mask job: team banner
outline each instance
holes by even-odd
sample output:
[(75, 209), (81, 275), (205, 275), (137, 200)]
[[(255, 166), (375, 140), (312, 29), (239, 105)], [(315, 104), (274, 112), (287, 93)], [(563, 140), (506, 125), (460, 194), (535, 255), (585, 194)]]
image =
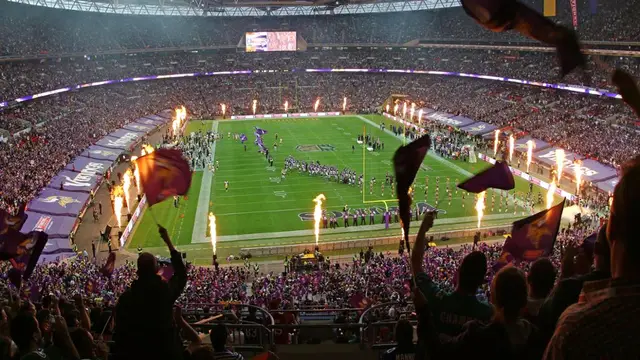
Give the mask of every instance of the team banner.
[(596, 187), (608, 193), (613, 193), (614, 190), (620, 179), (616, 176), (615, 178), (610, 179), (595, 183)]
[[(589, 181), (594, 182), (602, 181), (613, 178), (617, 178), (617, 171), (612, 167), (604, 165), (594, 160), (590, 159), (584, 159), (580, 167), (583, 175), (582, 178)], [(577, 167), (570, 167), (569, 172), (575, 175), (575, 171), (577, 170)]]
[(165, 123), (164, 119), (160, 120), (157, 120), (145, 117), (144, 117), (137, 119), (133, 122), (145, 125), (153, 126), (157, 127), (162, 125)]
[(122, 128), (126, 130), (133, 131), (143, 133), (145, 134), (150, 132), (156, 128), (156, 126), (152, 125), (136, 123), (137, 122), (134, 122), (127, 124)]
[(460, 129), (461, 130), (468, 133), (472, 135), (483, 135), (488, 133), (492, 133), (494, 130), (498, 128), (497, 126), (483, 122), (477, 122), (470, 125), (465, 126)]
[(57, 216), (35, 213), (36, 212), (27, 211), (28, 218), (23, 225), (20, 231), (26, 233), (33, 231), (39, 231), (47, 233), (50, 239), (67, 238), (73, 233), (79, 220), (76, 218), (65, 216)]
[(102, 176), (94, 172), (73, 172), (69, 170), (63, 170), (53, 177), (47, 186), (47, 187), (55, 189), (77, 192), (91, 192), (96, 189), (102, 180)]
[(111, 166), (113, 162), (111, 161), (98, 160), (80, 156), (75, 158), (74, 160), (65, 167), (65, 170), (69, 170), (74, 172), (78, 172), (89, 176), (102, 175), (106, 173)]
[(442, 112), (435, 111), (435, 112), (426, 115), (426, 118), (430, 120), (439, 122), (443, 124), (452, 126), (458, 128), (464, 127), (469, 125), (475, 122), (474, 120), (467, 118), (453, 115)]
[(117, 131), (104, 137), (97, 142), (96, 141), (96, 145), (108, 148), (114, 149), (129, 150), (132, 145), (141, 137), (141, 133), (139, 133), (121, 129)]
[(168, 122), (171, 118), (170, 113), (169, 111), (169, 117), (161, 116), (156, 114), (150, 115), (144, 117), (152, 120), (157, 121), (164, 123)]
[(76, 255), (71, 247), (71, 241), (67, 238), (62, 238), (52, 239), (50, 238), (42, 251), (41, 260), (47, 260), (42, 258), (42, 256), (50, 256), (48, 257), (54, 256), (59, 257), (63, 254), (67, 254), (66, 258), (71, 255)]
[(67, 216), (77, 217), (83, 210), (89, 198), (89, 194), (85, 193), (77, 192), (62, 191), (48, 188), (45, 188), (35, 199), (30, 202), (27, 208), (29, 211), (52, 215)]
[(124, 151), (121, 149), (114, 149), (106, 148), (94, 145), (92, 145), (82, 152), (81, 156), (93, 159), (106, 161), (115, 162), (118, 158)]
[(550, 144), (539, 139), (535, 139), (530, 136), (526, 136), (516, 140), (515, 143), (515, 151), (527, 152), (528, 148), (527, 142), (530, 140), (534, 143), (533, 151), (535, 152), (544, 150), (552, 146)]
[(173, 117), (173, 110), (169, 109), (166, 109), (157, 114), (157, 116), (162, 117), (168, 120), (171, 120)]
[[(556, 167), (556, 150), (562, 150), (557, 147), (553, 147), (548, 149), (541, 151), (534, 152), (533, 157), (536, 160), (549, 166)], [(581, 159), (581, 156), (577, 155), (577, 154), (565, 151), (564, 164), (565, 169), (569, 170), (569, 167), (572, 167), (575, 160)]]

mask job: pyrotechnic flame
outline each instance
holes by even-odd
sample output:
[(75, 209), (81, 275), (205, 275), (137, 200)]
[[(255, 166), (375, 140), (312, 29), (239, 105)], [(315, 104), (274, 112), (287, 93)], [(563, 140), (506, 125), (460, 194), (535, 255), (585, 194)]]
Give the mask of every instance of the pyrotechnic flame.
[(497, 153), (499, 140), (499, 130), (495, 130), (494, 134), (494, 157)]
[(134, 165), (134, 169), (133, 173), (134, 179), (135, 177), (137, 193), (140, 194), (141, 192), (140, 180), (140, 176), (138, 168), (136, 161), (138, 157), (136, 156), (131, 156), (131, 161)]
[(317, 112), (318, 107), (320, 103), (320, 98), (319, 98), (315, 101), (314, 106), (314, 112)]
[(155, 150), (153, 146), (149, 144), (143, 144), (142, 147), (142, 155), (150, 154), (154, 152), (154, 150)]
[(558, 184), (561, 180), (565, 157), (565, 153), (563, 149), (556, 149), (555, 155), (556, 157), (557, 173), (557, 178)]
[(576, 194), (580, 195), (579, 194), (581, 185), (582, 170), (582, 161), (578, 160), (576, 160), (575, 163), (576, 167), (575, 171), (576, 175)]
[(532, 140), (528, 140), (527, 143), (527, 173), (529, 172), (530, 166), (532, 159), (532, 155), (533, 149), (535, 146), (535, 142)]
[(410, 113), (410, 118), (412, 122), (414, 117), (415, 112), (415, 108), (416, 104), (414, 103), (411, 104)]
[(485, 201), (486, 191), (483, 191), (477, 195), (477, 199), (476, 203), (475, 208), (477, 212), (477, 217), (478, 221), (477, 222), (477, 228), (480, 228), (482, 218), (483, 218), (485, 207)]
[(549, 187), (546, 198), (546, 208), (549, 209), (553, 206), (554, 196), (556, 188), (555, 179), (555, 177), (550, 184)]
[(402, 116), (403, 120), (406, 116), (407, 106), (406, 100), (405, 102), (403, 102)]
[(422, 123), (423, 109), (420, 109), (418, 112), (418, 123), (420, 124)]
[(611, 192), (609, 192), (608, 195), (608, 204), (609, 208), (611, 208), (613, 201), (613, 196)]
[(213, 255), (217, 255), (217, 231), (216, 218), (211, 211), (208, 216), (209, 224), (209, 229), (212, 247), (213, 251)]
[(129, 213), (131, 212), (131, 199), (130, 192), (132, 176), (132, 172), (131, 169), (127, 169), (124, 174), (123, 177), (123, 181), (122, 185), (124, 193), (124, 196), (126, 200), (127, 206)]
[(394, 105), (393, 112), (394, 112), (394, 116), (398, 114), (397, 113), (399, 105), (397, 103)]
[(257, 99), (254, 99), (252, 102), (252, 110), (254, 115), (256, 114), (257, 106)]
[(121, 186), (117, 186), (113, 188), (114, 200), (114, 212), (118, 225), (118, 227), (121, 227), (122, 218), (123, 198), (123, 190)]
[(390, 107), (388, 103), (386, 105), (386, 112), (389, 113), (389, 109)]
[(226, 104), (222, 103), (220, 105), (222, 114), (223, 116), (224, 117), (226, 113)]
[(404, 239), (405, 235), (405, 232), (403, 227), (401, 225), (401, 239)]
[(327, 199), (326, 198), (324, 194), (320, 194), (313, 200), (316, 204), (314, 210), (314, 230), (316, 247), (318, 245), (319, 239), (319, 234), (320, 224), (322, 217), (322, 202)]
[(288, 105), (289, 107), (288, 101), (285, 101), (284, 105), (284, 109), (285, 113), (288, 112)]
[(343, 99), (343, 104), (342, 108), (343, 112), (346, 111), (347, 99), (345, 96)]
[(514, 152), (515, 140), (512, 134), (511, 136), (510, 134), (509, 139), (509, 160), (511, 163), (512, 159), (513, 153)]

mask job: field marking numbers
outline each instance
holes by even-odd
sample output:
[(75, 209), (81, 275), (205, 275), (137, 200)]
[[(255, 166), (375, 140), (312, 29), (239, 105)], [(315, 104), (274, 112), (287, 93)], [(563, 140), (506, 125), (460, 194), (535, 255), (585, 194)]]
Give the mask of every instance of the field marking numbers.
[(270, 177), (270, 182), (275, 183), (279, 183), (281, 182), (281, 178), (279, 177)]
[(272, 166), (267, 166), (269, 167), (266, 167), (267, 172), (268, 171), (275, 172), (276, 168)]
[(274, 195), (279, 197), (286, 198), (287, 194), (285, 191), (279, 190), (278, 191), (274, 191)]

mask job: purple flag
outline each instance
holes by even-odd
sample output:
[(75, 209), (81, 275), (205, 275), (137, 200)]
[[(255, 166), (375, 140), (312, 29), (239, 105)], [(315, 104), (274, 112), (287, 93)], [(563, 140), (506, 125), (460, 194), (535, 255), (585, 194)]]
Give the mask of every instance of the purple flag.
[(0, 260), (9, 260), (13, 266), (19, 273), (23, 279), (28, 279), (32, 272), (47, 242), (47, 234), (40, 232), (32, 232), (24, 234), (17, 230), (9, 228), (4, 234), (0, 235)]
[(245, 143), (243, 142), (247, 141), (247, 137), (243, 132), (240, 136), (241, 143)]
[(258, 137), (259, 136), (263, 135), (267, 133), (267, 131), (258, 127), (255, 127), (255, 133)]
[(494, 188), (504, 190), (511, 190), (515, 188), (515, 181), (507, 163), (498, 161), (494, 165), (472, 177), (462, 183), (458, 184), (458, 188), (473, 193), (480, 193), (490, 188)]
[(565, 200), (563, 199), (558, 205), (513, 223), (511, 236), (507, 238), (503, 246), (502, 253), (493, 268), (501, 267), (507, 264), (513, 260), (532, 262), (539, 258), (551, 255), (557, 234), (560, 226)]
[(431, 145), (430, 136), (426, 135), (406, 145), (401, 147), (395, 152), (393, 160), (397, 187), (396, 186), (400, 217), (404, 231), (407, 249), (410, 249), (408, 240), (410, 223), (410, 214), (411, 200), (409, 194), (409, 190)]
[(168, 282), (172, 277), (174, 273), (174, 269), (172, 265), (168, 264), (170, 265), (160, 267), (157, 273), (162, 279), (163, 281)]
[(597, 0), (591, 0), (589, 1), (590, 5), (590, 12), (593, 16), (594, 15), (597, 13), (597, 9), (598, 3), (597, 5)]

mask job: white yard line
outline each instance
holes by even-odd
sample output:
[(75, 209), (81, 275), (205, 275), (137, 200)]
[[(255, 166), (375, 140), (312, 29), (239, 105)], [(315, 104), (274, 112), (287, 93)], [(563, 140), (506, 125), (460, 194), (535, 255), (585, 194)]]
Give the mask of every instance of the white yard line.
[[(191, 242), (201, 242), (205, 237), (208, 219), (209, 208), (209, 204), (211, 193), (211, 186), (213, 173), (206, 169), (203, 172), (198, 201), (193, 228), (193, 232)], [(211, 147), (211, 163), (215, 164), (215, 155), (217, 140), (215, 140)], [(218, 131), (219, 122), (214, 120), (211, 129), (214, 133)]]

